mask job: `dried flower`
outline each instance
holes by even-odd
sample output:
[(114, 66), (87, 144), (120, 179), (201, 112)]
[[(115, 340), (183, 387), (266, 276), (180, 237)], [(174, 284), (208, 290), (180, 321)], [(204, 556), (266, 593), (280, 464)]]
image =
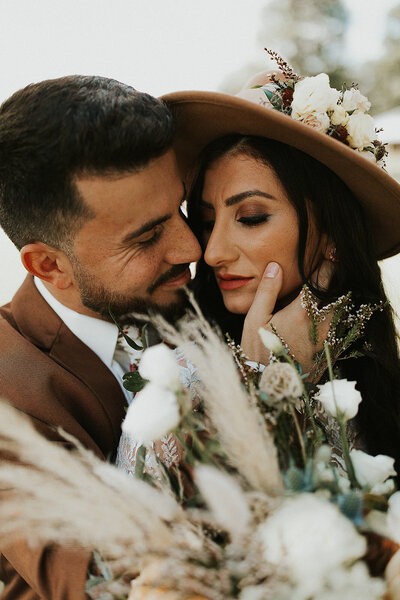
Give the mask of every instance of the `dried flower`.
[(153, 383), (148, 383), (143, 390), (137, 393), (133, 401), (129, 407), (125, 419), (122, 424), (122, 430), (130, 437), (137, 442), (144, 443), (149, 443), (159, 439), (173, 430), (177, 427), (180, 421), (180, 412), (178, 403), (174, 393)]
[(142, 377), (161, 387), (172, 389), (179, 387), (179, 369), (174, 352), (164, 344), (158, 344), (145, 350), (140, 361), (139, 368), (139, 372)]
[(320, 401), (324, 408), (331, 416), (347, 420), (352, 418), (358, 413), (358, 406), (362, 399), (360, 392), (355, 389), (356, 382), (345, 379), (337, 379), (329, 382), (322, 385), (318, 385), (319, 390), (315, 397)]
[(302, 383), (296, 370), (289, 363), (275, 362), (266, 366), (260, 379), (259, 386), (260, 390), (266, 392), (270, 396), (279, 401), (285, 398), (300, 398), (303, 393), (303, 388)]
[(372, 492), (376, 493), (375, 487), (382, 484), (390, 477), (396, 475), (396, 472), (394, 468), (394, 459), (388, 456), (380, 454), (376, 456), (372, 456), (360, 450), (353, 449), (350, 453), (350, 456), (354, 467), (357, 480), (361, 486), (370, 487)]
[(213, 515), (220, 526), (234, 536), (241, 536), (244, 532), (251, 518), (250, 511), (244, 495), (240, 487), (235, 479), (227, 474), (213, 467), (203, 464), (195, 468), (195, 476), (196, 482), (204, 499), (211, 510)]
[(269, 331), (264, 328), (260, 328), (258, 332), (265, 347), (275, 354), (279, 355), (283, 351), (283, 347), (282, 343), (276, 334)]

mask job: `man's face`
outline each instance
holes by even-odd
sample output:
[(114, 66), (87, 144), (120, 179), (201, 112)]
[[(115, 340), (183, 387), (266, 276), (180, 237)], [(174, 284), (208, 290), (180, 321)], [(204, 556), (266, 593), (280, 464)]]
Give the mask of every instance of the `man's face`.
[(72, 262), (76, 286), (79, 291), (81, 303), (91, 311), (109, 318), (109, 308), (119, 317), (131, 312), (142, 312), (154, 309), (166, 314), (172, 314), (182, 303), (182, 287), (190, 280), (189, 263), (198, 260), (201, 254), (200, 246), (185, 221), (180, 209), (185, 193), (183, 184), (179, 176), (173, 151), (169, 151), (136, 173), (123, 175), (82, 177), (76, 180), (76, 186), (83, 199), (96, 215), (84, 223), (74, 239)]

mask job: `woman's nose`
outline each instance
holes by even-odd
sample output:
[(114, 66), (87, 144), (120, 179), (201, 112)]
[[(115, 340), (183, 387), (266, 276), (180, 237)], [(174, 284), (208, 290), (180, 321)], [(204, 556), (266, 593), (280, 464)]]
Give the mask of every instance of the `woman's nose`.
[(238, 257), (238, 251), (231, 239), (228, 228), (222, 224), (218, 225), (215, 224), (208, 240), (206, 248), (204, 252), (204, 259), (207, 264), (212, 267), (216, 267), (221, 266), (226, 263), (234, 262)]

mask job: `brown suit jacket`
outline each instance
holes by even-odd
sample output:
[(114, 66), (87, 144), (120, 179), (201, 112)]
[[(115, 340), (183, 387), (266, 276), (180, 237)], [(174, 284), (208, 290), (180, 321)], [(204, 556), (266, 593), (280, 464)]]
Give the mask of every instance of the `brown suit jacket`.
[[(28, 276), (10, 303), (0, 309), (0, 397), (6, 398), (16, 407), (30, 416), (38, 430), (51, 440), (62, 442), (54, 428), (60, 426), (101, 458), (114, 458), (120, 435), (120, 426), (124, 416), (126, 403), (124, 395), (115, 377), (97, 356), (70, 331), (37, 291), (32, 277)], [(85, 598), (84, 589), (90, 554), (81, 550), (69, 550), (57, 547), (47, 547), (33, 550), (22, 542), (0, 550), (0, 578), (6, 585), (1, 600), (80, 600)]]

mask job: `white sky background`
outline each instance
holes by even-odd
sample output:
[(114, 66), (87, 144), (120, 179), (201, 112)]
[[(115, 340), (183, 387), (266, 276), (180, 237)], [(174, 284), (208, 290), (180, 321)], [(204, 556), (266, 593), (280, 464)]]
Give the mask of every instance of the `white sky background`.
[[(250, 62), (258, 61), (262, 69), (264, 53), (258, 39), (261, 9), (268, 4), (267, 0), (0, 0), (0, 102), (13, 92), (31, 82), (73, 73), (97, 74), (115, 78), (155, 95), (180, 89), (221, 89), (221, 84), (226, 77)], [(381, 42), (386, 12), (397, 0), (344, 0), (351, 12), (352, 23), (348, 38), (347, 51), (349, 62), (354, 63), (356, 81), (357, 64), (377, 57), (381, 51)], [(9, 299), (22, 279), (24, 272), (20, 266), (18, 254), (0, 230), (0, 304)]]

